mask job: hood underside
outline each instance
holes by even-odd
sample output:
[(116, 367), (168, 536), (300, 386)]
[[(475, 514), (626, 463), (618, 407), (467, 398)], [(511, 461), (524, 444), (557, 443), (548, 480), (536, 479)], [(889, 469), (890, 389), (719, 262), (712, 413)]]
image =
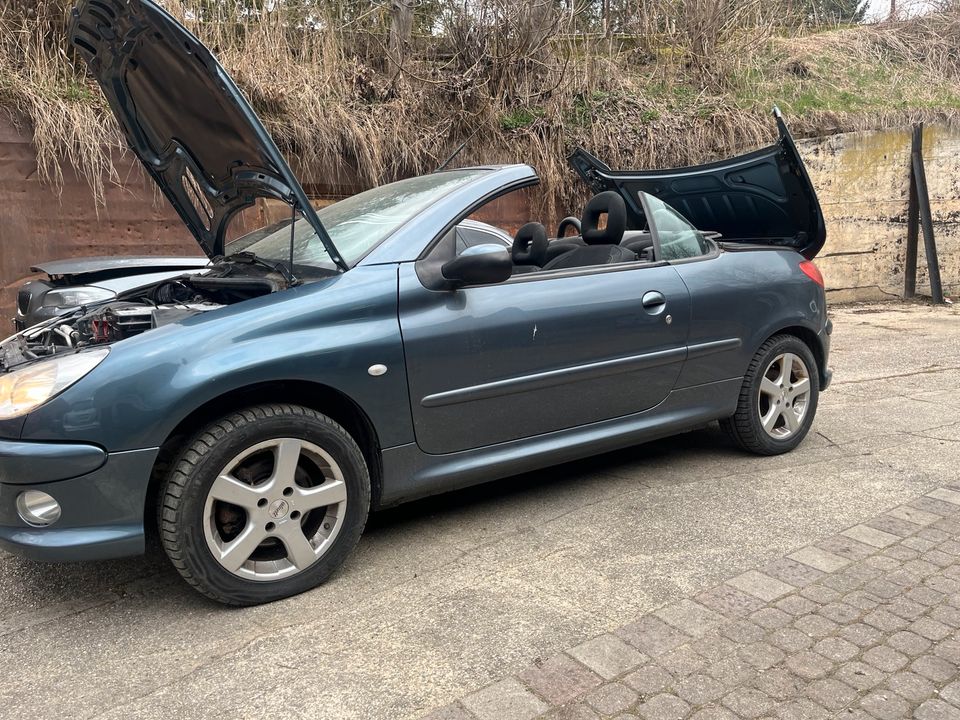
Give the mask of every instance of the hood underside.
[(203, 44), (152, 0), (84, 0), (74, 11), (69, 37), (99, 83), (131, 147), (209, 257), (223, 255), (229, 221), (239, 211), (254, 204), (258, 198), (277, 198), (295, 207), (314, 228), (331, 258), (344, 270), (345, 265), (299, 183), (256, 114), (228, 74)]

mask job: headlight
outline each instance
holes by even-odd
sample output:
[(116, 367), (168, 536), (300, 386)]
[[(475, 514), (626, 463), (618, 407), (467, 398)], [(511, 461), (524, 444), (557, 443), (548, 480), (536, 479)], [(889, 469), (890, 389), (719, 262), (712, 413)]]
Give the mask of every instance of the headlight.
[(18, 370), (0, 375), (0, 420), (13, 418), (26, 414), (55, 396), (82, 378), (97, 366), (110, 353), (108, 348), (94, 350), (56, 357), (38, 362)]
[(97, 302), (114, 299), (117, 293), (104, 288), (93, 286), (80, 286), (58, 289), (52, 289), (44, 294), (42, 305), (46, 307), (78, 307)]

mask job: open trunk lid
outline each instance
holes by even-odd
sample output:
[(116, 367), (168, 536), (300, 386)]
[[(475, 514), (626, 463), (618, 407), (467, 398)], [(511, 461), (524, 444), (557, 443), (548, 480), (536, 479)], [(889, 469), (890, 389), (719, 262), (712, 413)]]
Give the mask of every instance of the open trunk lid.
[(640, 227), (644, 219), (638, 193), (647, 192), (672, 206), (700, 230), (719, 232), (725, 240), (741, 243), (791, 247), (808, 259), (813, 259), (824, 245), (826, 238), (825, 222), (817, 196), (792, 137), (778, 109), (773, 109), (781, 137), (776, 144), (744, 155), (708, 164), (667, 170), (615, 171), (583, 149), (576, 150), (569, 159), (571, 165), (595, 192), (617, 191), (627, 204), (631, 227)]
[(69, 37), (99, 83), (133, 152), (137, 155), (208, 256), (223, 255), (228, 224), (235, 213), (254, 204), (258, 197), (280, 199), (299, 211), (316, 232), (334, 263), (342, 269), (347, 267), (308, 200), (306, 194), (253, 109), (227, 73), (204, 45), (152, 0), (83, 0), (74, 10)]

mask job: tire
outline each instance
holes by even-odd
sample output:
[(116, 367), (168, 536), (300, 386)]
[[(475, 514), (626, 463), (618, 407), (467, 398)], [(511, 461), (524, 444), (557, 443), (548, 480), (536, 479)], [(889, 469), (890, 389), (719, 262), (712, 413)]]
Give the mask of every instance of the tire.
[[(741, 388), (736, 412), (731, 418), (721, 421), (721, 426), (742, 449), (761, 455), (775, 455), (791, 451), (801, 443), (812, 425), (817, 409), (819, 393), (819, 367), (811, 350), (803, 341), (792, 335), (777, 335), (764, 342), (750, 363)], [(789, 361), (789, 377), (784, 376), (785, 365)]]
[(351, 436), (333, 420), (309, 408), (287, 404), (263, 404), (240, 410), (211, 423), (188, 439), (183, 449), (173, 461), (160, 494), (160, 538), (166, 554), (186, 581), (205, 596), (222, 603), (241, 606), (260, 604), (299, 594), (324, 582), (343, 562), (363, 533), (370, 506), (370, 479), (362, 453)]

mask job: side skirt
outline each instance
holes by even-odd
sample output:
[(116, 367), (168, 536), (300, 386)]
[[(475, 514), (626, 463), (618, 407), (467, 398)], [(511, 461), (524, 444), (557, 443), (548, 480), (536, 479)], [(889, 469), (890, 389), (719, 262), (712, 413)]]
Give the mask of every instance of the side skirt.
[(382, 451), (383, 487), (380, 508), (505, 477), (666, 437), (734, 414), (743, 378), (725, 380), (672, 391), (662, 403), (646, 411), (578, 427), (466, 451), (442, 455), (427, 455), (414, 442)]

